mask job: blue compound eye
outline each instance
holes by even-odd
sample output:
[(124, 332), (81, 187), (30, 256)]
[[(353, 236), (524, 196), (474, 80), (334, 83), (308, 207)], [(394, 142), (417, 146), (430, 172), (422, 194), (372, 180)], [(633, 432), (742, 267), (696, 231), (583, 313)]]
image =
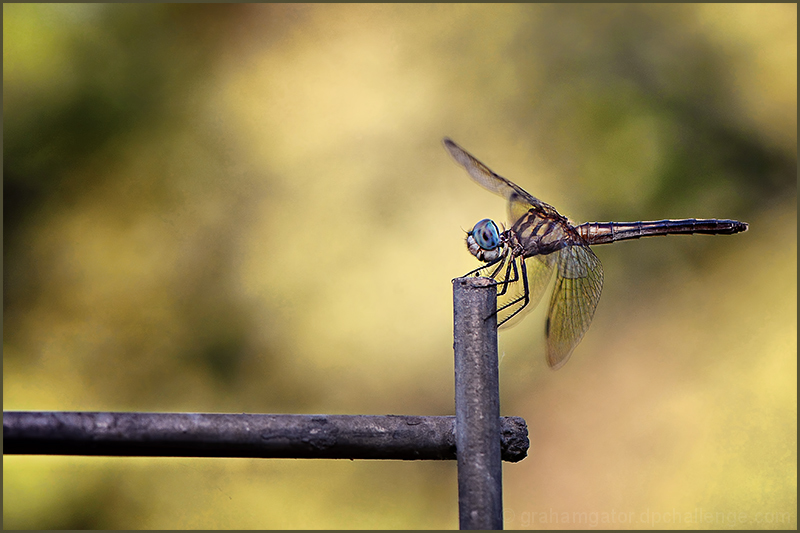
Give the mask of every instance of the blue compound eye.
[(499, 230), (495, 223), (489, 219), (483, 219), (476, 224), (470, 233), (482, 250), (493, 250), (497, 248), (501, 242)]

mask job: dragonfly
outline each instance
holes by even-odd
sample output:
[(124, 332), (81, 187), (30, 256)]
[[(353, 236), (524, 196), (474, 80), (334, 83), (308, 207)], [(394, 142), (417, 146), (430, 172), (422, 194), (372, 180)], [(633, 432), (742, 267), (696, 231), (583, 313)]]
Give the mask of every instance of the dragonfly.
[(497, 308), (495, 314), (498, 327), (506, 325), (523, 311), (537, 306), (555, 273), (556, 279), (545, 324), (546, 358), (549, 366), (556, 370), (564, 365), (590, 326), (601, 294), (603, 283), (603, 267), (589, 246), (650, 236), (680, 234), (735, 234), (748, 230), (748, 223), (733, 220), (715, 219), (689, 219), (629, 222), (590, 222), (574, 225), (551, 206), (533, 196), (511, 181), (495, 173), (449, 138), (443, 138), (444, 146), (456, 162), (465, 168), (472, 179), (485, 188), (505, 198), (508, 203), (510, 227), (501, 229), (490, 219), (479, 220), (465, 238), (469, 252), (485, 264), (466, 274), (491, 278), (497, 287)]

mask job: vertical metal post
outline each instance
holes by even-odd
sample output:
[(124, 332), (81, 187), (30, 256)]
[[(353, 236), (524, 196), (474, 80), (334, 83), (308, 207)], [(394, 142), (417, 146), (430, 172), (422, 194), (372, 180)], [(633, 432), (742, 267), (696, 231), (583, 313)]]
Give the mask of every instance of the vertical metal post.
[(458, 278), (453, 280), (454, 310), (456, 436), (460, 529), (498, 530), (503, 528), (502, 511), (502, 476), (497, 341), (496, 308), (496, 289), (487, 278)]

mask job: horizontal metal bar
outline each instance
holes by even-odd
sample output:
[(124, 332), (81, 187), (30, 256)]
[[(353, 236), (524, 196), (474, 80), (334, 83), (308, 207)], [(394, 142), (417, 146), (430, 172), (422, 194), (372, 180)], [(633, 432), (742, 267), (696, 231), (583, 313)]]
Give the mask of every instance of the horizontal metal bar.
[[(9, 411), (3, 413), (3, 454), (217, 457), (439, 460), (456, 460), (455, 416), (230, 414), (181, 413), (83, 412), (45, 412)], [(503, 417), (501, 423), (503, 461), (516, 462), (525, 458), (529, 446), (526, 423), (521, 417)]]

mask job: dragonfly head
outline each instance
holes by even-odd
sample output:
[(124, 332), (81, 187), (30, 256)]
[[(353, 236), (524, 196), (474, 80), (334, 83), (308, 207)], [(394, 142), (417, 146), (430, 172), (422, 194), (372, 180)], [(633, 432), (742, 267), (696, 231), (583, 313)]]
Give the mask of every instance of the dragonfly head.
[(504, 243), (501, 232), (493, 221), (489, 219), (483, 219), (475, 224), (472, 230), (467, 233), (466, 242), (470, 253), (480, 260), (486, 262), (490, 262), (499, 258), (503, 254)]

